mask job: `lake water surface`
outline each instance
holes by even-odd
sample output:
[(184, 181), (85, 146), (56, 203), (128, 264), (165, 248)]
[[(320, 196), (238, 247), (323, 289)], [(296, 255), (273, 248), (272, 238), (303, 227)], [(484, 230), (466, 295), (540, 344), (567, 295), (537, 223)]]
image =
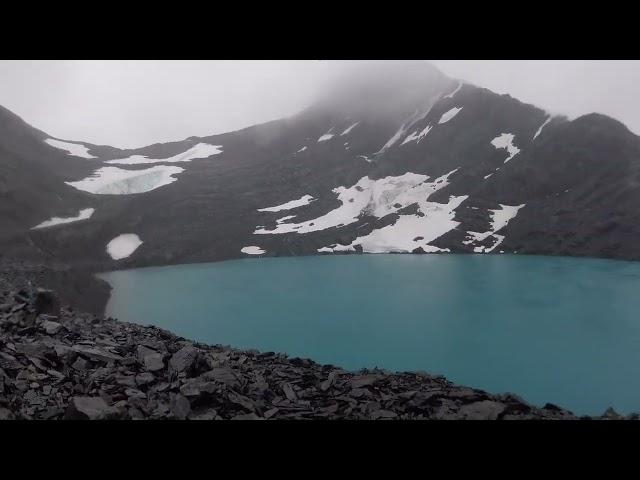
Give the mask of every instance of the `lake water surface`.
[(343, 255), (287, 258), (255, 258), (215, 263), (139, 269), (101, 274), (114, 288), (106, 313), (121, 320), (158, 326), (195, 341), (286, 353), (352, 369), (379, 367), (394, 371), (419, 370), (445, 375), (452, 381), (496, 393), (513, 392), (534, 404), (555, 403), (580, 414), (601, 414), (609, 405), (622, 412), (640, 411), (640, 262), (511, 255)]

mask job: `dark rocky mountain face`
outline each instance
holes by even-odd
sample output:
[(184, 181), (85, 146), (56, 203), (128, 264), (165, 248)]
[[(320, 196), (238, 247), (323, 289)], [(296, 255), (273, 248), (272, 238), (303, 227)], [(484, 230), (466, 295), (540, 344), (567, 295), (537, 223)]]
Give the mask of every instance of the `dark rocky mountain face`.
[[(230, 259), (255, 254), (270, 256), (352, 252), (446, 252), (493, 253), (508, 252), (597, 256), (630, 259), (639, 258), (640, 140), (617, 121), (595, 113), (569, 121), (515, 99), (445, 77), (433, 67), (415, 64), (400, 72), (374, 67), (330, 89), (317, 103), (295, 116), (229, 133), (127, 150), (78, 142), (56, 143), (6, 110), (0, 109), (0, 246), (7, 255), (21, 255), (95, 270)], [(66, 223), (31, 229), (53, 217), (67, 218)]]

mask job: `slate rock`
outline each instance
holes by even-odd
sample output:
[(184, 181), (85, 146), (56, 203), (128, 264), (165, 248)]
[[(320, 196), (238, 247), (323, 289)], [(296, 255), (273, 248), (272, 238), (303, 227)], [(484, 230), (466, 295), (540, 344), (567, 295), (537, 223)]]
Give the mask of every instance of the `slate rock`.
[(14, 413), (9, 410), (5, 408), (0, 407), (0, 420), (12, 420), (16, 419)]
[(169, 361), (169, 366), (170, 370), (179, 373), (185, 371), (189, 371), (196, 361), (198, 357), (198, 350), (192, 346), (189, 345), (182, 348), (175, 353), (173, 355)]
[(264, 419), (260, 417), (254, 413), (249, 413), (247, 414), (240, 414), (235, 416), (230, 419), (232, 420), (262, 420)]
[(165, 368), (163, 359), (163, 355), (159, 353), (154, 353), (156, 354), (147, 355), (144, 360), (145, 368), (151, 372), (159, 371)]
[(72, 398), (65, 414), (64, 419), (71, 420), (102, 420), (107, 419), (114, 414), (113, 410), (101, 397), (83, 397), (77, 396)]
[(156, 379), (154, 375), (148, 372), (144, 372), (135, 376), (135, 382), (138, 386), (142, 387), (150, 384), (154, 382), (155, 382)]
[(380, 409), (375, 411), (371, 414), (371, 418), (374, 420), (381, 419), (387, 419), (396, 418), (397, 414), (393, 411), (385, 410)]
[(225, 384), (229, 386), (235, 386), (240, 384), (239, 380), (235, 372), (231, 368), (223, 367), (219, 367), (204, 373), (201, 377), (205, 379)]
[(92, 361), (103, 363), (106, 363), (112, 361), (119, 361), (123, 359), (120, 355), (114, 354), (103, 349), (96, 347), (89, 347), (81, 345), (74, 345), (71, 349), (75, 352), (84, 357)]
[(379, 379), (379, 375), (364, 375), (360, 376), (356, 376), (352, 377), (350, 381), (350, 385), (352, 389), (360, 388), (364, 386), (369, 386), (374, 384)]
[(190, 420), (201, 421), (214, 420), (216, 419), (218, 415), (216, 410), (212, 409), (210, 410), (195, 414), (195, 413), (190, 414), (188, 418)]
[(184, 396), (180, 394), (172, 394), (170, 401), (170, 409), (176, 418), (180, 420), (185, 420), (189, 414), (191, 410), (191, 406), (189, 400)]
[(335, 382), (336, 378), (340, 372), (337, 370), (333, 370), (335, 371), (330, 372), (327, 379), (321, 383), (320, 388), (321, 391), (327, 391)]
[(282, 388), (283, 392), (288, 400), (292, 402), (295, 402), (299, 399), (293, 389), (289, 383), (286, 382), (282, 384)]
[(49, 320), (42, 322), (41, 326), (45, 331), (48, 335), (55, 335), (64, 328), (62, 324), (52, 321), (47, 321)]
[(485, 401), (476, 402), (465, 405), (459, 409), (460, 419), (477, 420), (495, 420), (506, 409), (504, 404), (489, 400), (483, 400)]

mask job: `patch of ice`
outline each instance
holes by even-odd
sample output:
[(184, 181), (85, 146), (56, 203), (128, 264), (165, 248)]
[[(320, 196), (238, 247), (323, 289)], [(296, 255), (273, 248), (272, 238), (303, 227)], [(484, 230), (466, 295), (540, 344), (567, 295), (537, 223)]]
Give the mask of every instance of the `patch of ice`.
[[(417, 204), (423, 214), (432, 213), (438, 204), (434, 204), (426, 201), (429, 196), (436, 191), (448, 185), (448, 177), (458, 169), (440, 177), (432, 182), (427, 182), (428, 176), (409, 172), (404, 175), (373, 180), (366, 176), (360, 179), (356, 184), (349, 188), (341, 186), (332, 190), (342, 205), (320, 217), (302, 223), (281, 223), (274, 230), (256, 229), (255, 234), (262, 234), (307, 233), (335, 227), (341, 227), (357, 222), (362, 215), (369, 215), (380, 218), (398, 211), (410, 205)], [(409, 215), (402, 217), (413, 217)]]
[(389, 148), (394, 144), (405, 134), (408, 127), (408, 122), (402, 124), (398, 131), (388, 140), (382, 148), (382, 149), (375, 153), (379, 154), (383, 152)]
[(462, 243), (468, 245), (481, 242), (491, 236), (497, 241), (489, 248), (481, 246), (474, 247), (474, 252), (479, 253), (488, 253), (494, 250), (503, 241), (505, 237), (496, 233), (508, 225), (510, 220), (516, 217), (519, 210), (525, 206), (525, 204), (514, 206), (504, 205), (500, 204), (501, 209), (489, 210), (491, 218), (491, 227), (489, 231), (483, 233), (467, 231), (467, 239)]
[(333, 130), (333, 126), (329, 131), (318, 138), (317, 142), (321, 142), (326, 141), (334, 137), (335, 135), (331, 133)]
[(296, 217), (296, 215), (289, 215), (276, 220), (276, 223), (279, 224)]
[(160, 159), (149, 158), (143, 155), (134, 155), (126, 158), (110, 160), (105, 163), (114, 164), (132, 165), (139, 164), (162, 163), (170, 163), (187, 162), (196, 159), (202, 159), (222, 153), (222, 145), (212, 145), (204, 143), (199, 143), (186, 151), (168, 158)]
[(418, 138), (417, 142), (419, 143), (429, 132), (432, 128), (432, 126), (431, 125), (427, 125), (420, 133), (418, 136)]
[(265, 250), (264, 250), (257, 246), (246, 246), (241, 249), (241, 252), (246, 254), (253, 255), (257, 255), (265, 253)]
[(113, 260), (118, 260), (129, 257), (143, 242), (140, 239), (137, 234), (122, 234), (110, 241), (106, 246), (106, 250)]
[(353, 128), (354, 128), (361, 122), (357, 122), (350, 126), (346, 129), (340, 134), (341, 136), (349, 134)]
[(298, 199), (290, 201), (278, 206), (264, 208), (262, 209), (258, 209), (259, 212), (277, 212), (283, 210), (288, 210), (300, 207), (306, 205), (315, 200), (311, 195), (305, 195)]
[(135, 194), (148, 192), (165, 185), (167, 185), (178, 180), (172, 176), (183, 172), (184, 168), (173, 166), (155, 166), (147, 169), (137, 170), (127, 170), (116, 167), (103, 167), (97, 170), (90, 176), (82, 180), (74, 182), (64, 182), (67, 184), (79, 190), (95, 194)]
[(461, 82), (460, 80), (456, 88), (453, 92), (449, 94), (444, 96), (443, 98), (452, 98), (461, 88), (463, 84), (462, 80)]
[(399, 129), (375, 155), (381, 154), (400, 140), (399, 139), (418, 121), (426, 117), (440, 97), (440, 94), (430, 98), (428, 101), (424, 110), (417, 110), (401, 125)]
[(418, 137), (418, 132), (416, 129), (416, 131), (407, 136), (403, 142), (402, 141), (401, 146), (409, 142), (416, 140)]
[(552, 117), (550, 115), (539, 128), (536, 132), (533, 137), (533, 140), (535, 140), (539, 135), (544, 127), (551, 121)]
[(93, 208), (89, 208), (85, 209), (81, 209), (76, 217), (54, 217), (39, 224), (31, 229), (38, 229), (45, 228), (61, 224), (71, 223), (74, 222), (90, 218), (96, 210)]
[(350, 244), (345, 246), (339, 245), (334, 246), (331, 251), (355, 250), (355, 246), (360, 245), (365, 253), (387, 253), (391, 252), (404, 253), (420, 248), (427, 253), (450, 251), (429, 244), (460, 224), (454, 220), (455, 215), (454, 211), (469, 196), (451, 196), (448, 204), (424, 201), (418, 202), (420, 215), (400, 215), (395, 223), (373, 231), (365, 236), (359, 237)]
[(487, 179), (493, 175), (493, 173), (491, 173), (485, 176), (484, 175), (484, 179)]
[(438, 124), (442, 124), (446, 123), (452, 119), (461, 111), (463, 107), (457, 108), (459, 107), (453, 107), (453, 108), (444, 113), (441, 117), (438, 122)]
[(307, 146), (303, 146), (303, 147), (299, 149), (296, 153), (300, 153), (306, 150), (307, 148)]
[(67, 151), (69, 155), (75, 156), (83, 158), (91, 159), (96, 157), (88, 153), (88, 148), (85, 146), (80, 144), (67, 142), (50, 138), (49, 138), (44, 141), (51, 146), (59, 149)]
[(407, 136), (401, 145), (405, 145), (404, 144), (414, 140), (418, 140), (417, 141), (418, 144), (429, 132), (432, 128), (432, 126), (431, 125), (427, 125), (422, 131), (418, 132), (417, 130), (411, 134)]
[(490, 143), (497, 149), (506, 149), (509, 155), (507, 159), (503, 161), (506, 163), (519, 153), (520, 149), (513, 144), (515, 136), (514, 134), (506, 133), (502, 133), (502, 134), (493, 139)]

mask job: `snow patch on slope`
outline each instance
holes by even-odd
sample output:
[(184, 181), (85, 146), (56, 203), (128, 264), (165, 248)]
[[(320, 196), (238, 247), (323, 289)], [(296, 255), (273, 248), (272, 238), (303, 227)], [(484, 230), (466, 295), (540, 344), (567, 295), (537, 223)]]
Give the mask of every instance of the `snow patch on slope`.
[(401, 125), (399, 129), (387, 142), (379, 151), (373, 155), (378, 155), (383, 153), (401, 139), (406, 133), (416, 122), (425, 118), (439, 99), (441, 94), (439, 94), (430, 98), (424, 110), (417, 110)]
[(318, 138), (317, 142), (321, 142), (326, 141), (334, 137), (335, 135), (331, 133), (333, 130), (333, 126), (329, 131)]
[(307, 146), (304, 146), (297, 151), (294, 153), (300, 153), (306, 150), (307, 148)]
[[(431, 194), (448, 184), (448, 178), (456, 169), (432, 182), (427, 182), (428, 176), (409, 172), (403, 175), (395, 177), (391, 176), (375, 180), (371, 179), (367, 176), (363, 177), (354, 185), (348, 188), (343, 186), (332, 189), (342, 205), (320, 217), (300, 223), (280, 223), (274, 230), (258, 229), (253, 233), (260, 234), (308, 233), (335, 227), (340, 227), (354, 223), (363, 215), (369, 215), (381, 218), (394, 213), (410, 205), (418, 204), (422, 214), (433, 213), (435, 206), (440, 205), (425, 201)], [(410, 219), (404, 219), (407, 225), (401, 224), (399, 228), (407, 228), (411, 231)], [(408, 214), (406, 217), (415, 217)]]
[(502, 134), (493, 139), (490, 143), (497, 149), (506, 149), (509, 155), (508, 158), (503, 162), (506, 163), (519, 153), (520, 149), (513, 144), (515, 136), (514, 134), (506, 133), (502, 133)]
[(264, 208), (262, 209), (258, 209), (259, 212), (277, 212), (283, 210), (288, 210), (300, 207), (306, 205), (315, 200), (311, 195), (305, 195), (298, 199), (290, 201), (278, 206)]
[(246, 254), (253, 255), (257, 255), (264, 254), (265, 250), (257, 246), (246, 246), (241, 249), (241, 252)]
[(116, 167), (103, 167), (97, 170), (90, 176), (82, 180), (74, 182), (64, 182), (67, 184), (79, 190), (85, 191), (94, 194), (135, 194), (148, 192), (176, 181), (178, 179), (172, 176), (184, 172), (184, 168), (173, 166), (155, 166), (147, 169), (137, 170), (127, 170)]
[(519, 210), (525, 206), (525, 204), (514, 206), (504, 205), (500, 204), (501, 209), (489, 210), (491, 217), (491, 227), (489, 231), (483, 233), (467, 231), (467, 239), (462, 243), (468, 245), (482, 242), (489, 237), (492, 236), (495, 240), (494, 244), (490, 247), (478, 246), (474, 247), (474, 252), (479, 253), (489, 253), (502, 243), (505, 237), (496, 233), (508, 225), (510, 220), (516, 217)]
[(105, 163), (129, 165), (139, 164), (162, 163), (168, 163), (187, 162), (196, 159), (202, 159), (222, 153), (222, 145), (212, 145), (204, 143), (199, 143), (186, 151), (168, 158), (162, 159), (155, 159), (142, 155), (134, 155), (126, 158), (110, 160)]
[(76, 217), (54, 217), (39, 224), (31, 229), (38, 229), (45, 228), (61, 224), (71, 223), (74, 222), (90, 218), (96, 210), (93, 208), (89, 208), (85, 209), (81, 209)]
[[(409, 253), (420, 247), (425, 253), (446, 252), (450, 250), (430, 245), (430, 243), (459, 225), (454, 219), (455, 215), (454, 211), (469, 196), (451, 196), (447, 204), (442, 204), (425, 200), (418, 202), (420, 214), (410, 215), (400, 215), (395, 223), (373, 231), (365, 236), (359, 237), (350, 244), (345, 246), (337, 244), (331, 247), (330, 251), (355, 251), (355, 246), (360, 245), (364, 253)], [(329, 251), (329, 247), (324, 247), (323, 252)]]
[(403, 145), (411, 141), (416, 140), (418, 144), (429, 132), (432, 128), (432, 126), (431, 125), (427, 125), (422, 131), (418, 132), (417, 130), (413, 133), (407, 136), (401, 145)]
[(453, 107), (453, 108), (444, 113), (441, 117), (438, 122), (438, 124), (442, 124), (446, 123), (452, 119), (461, 111), (463, 107), (457, 108), (459, 107)]
[(290, 215), (288, 216), (282, 217), (276, 220), (276, 223), (279, 224), (296, 217), (296, 215)]
[(113, 260), (118, 260), (129, 257), (143, 242), (140, 239), (137, 234), (122, 234), (110, 241), (106, 247), (107, 252)]
[(361, 122), (357, 122), (350, 126), (346, 129), (339, 135), (343, 136), (349, 134), (353, 128), (354, 128)]
[(83, 158), (91, 159), (96, 157), (88, 153), (88, 148), (83, 145), (75, 143), (66, 142), (50, 138), (49, 138), (44, 141), (49, 145), (59, 149), (67, 151), (69, 155), (75, 156)]
[(539, 128), (534, 135), (532, 140), (535, 140), (539, 135), (544, 127), (551, 121), (552, 117), (553, 116), (549, 116)]

